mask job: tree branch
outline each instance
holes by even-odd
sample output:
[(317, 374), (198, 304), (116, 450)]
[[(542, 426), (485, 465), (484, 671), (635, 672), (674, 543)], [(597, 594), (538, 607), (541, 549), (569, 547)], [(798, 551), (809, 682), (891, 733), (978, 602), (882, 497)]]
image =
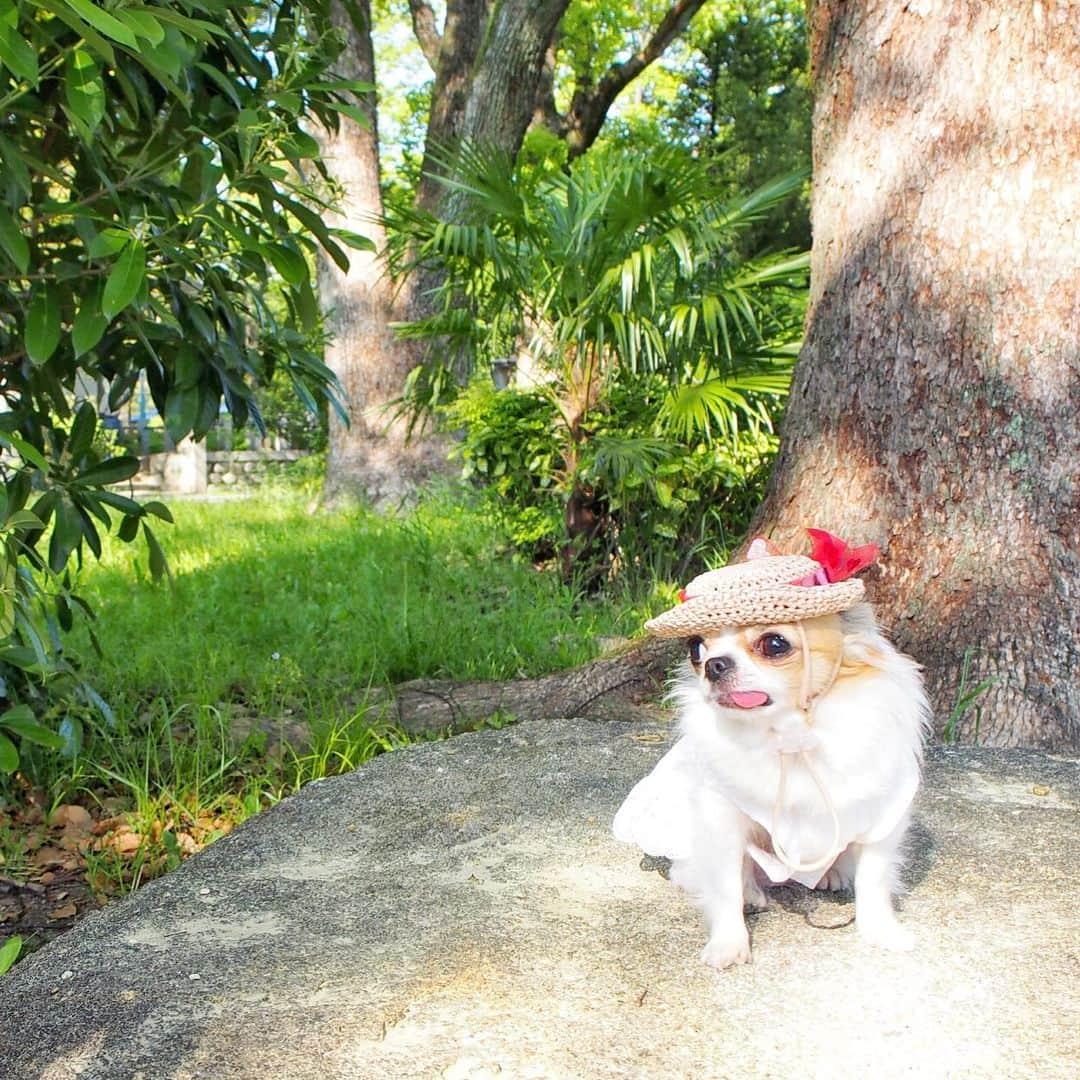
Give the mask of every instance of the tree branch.
[(425, 0), (408, 0), (414, 34), (427, 61), (433, 72), (437, 73), (442, 40), (437, 28), (434, 10)]
[(588, 149), (597, 136), (610, 107), (620, 92), (649, 65), (659, 57), (674, 38), (684, 30), (692, 17), (703, 6), (704, 0), (676, 0), (644, 46), (624, 62), (613, 65), (593, 88), (576, 91), (568, 111), (562, 119), (561, 131), (567, 142), (569, 159), (573, 159)]

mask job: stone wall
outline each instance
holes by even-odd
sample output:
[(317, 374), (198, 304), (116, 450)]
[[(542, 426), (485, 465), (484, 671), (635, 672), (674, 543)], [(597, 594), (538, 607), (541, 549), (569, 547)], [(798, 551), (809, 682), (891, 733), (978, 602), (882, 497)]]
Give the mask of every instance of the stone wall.
[(164, 493), (181, 493), (196, 494), (211, 489), (248, 488), (258, 486), (266, 478), (269, 466), (286, 464), (307, 456), (309, 452), (302, 450), (255, 450), (206, 452), (201, 444), (191, 444), (193, 452), (185, 452), (186, 439), (174, 452), (150, 454), (133, 481), (135, 488), (159, 490)]
[(257, 486), (265, 479), (269, 465), (293, 462), (307, 455), (308, 451), (296, 450), (248, 450), (244, 451), (220, 451), (207, 453), (207, 481), (210, 486), (239, 487)]

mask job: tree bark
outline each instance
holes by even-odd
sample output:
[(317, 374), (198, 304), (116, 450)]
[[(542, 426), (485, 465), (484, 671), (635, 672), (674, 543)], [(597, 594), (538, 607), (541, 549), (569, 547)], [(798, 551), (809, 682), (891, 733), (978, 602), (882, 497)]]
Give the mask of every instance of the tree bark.
[[(375, 245), (376, 253), (351, 251), (349, 273), (344, 273), (323, 254), (319, 263), (319, 295), (329, 339), (324, 360), (341, 382), (351, 423), (344, 426), (331, 411), (324, 499), (330, 503), (357, 496), (378, 505), (395, 504), (410, 497), (431, 473), (445, 469), (445, 454), (440, 443), (426, 439), (407, 441), (404, 421), (391, 419), (386, 405), (401, 393), (406, 375), (421, 360), (415, 345), (397, 340), (389, 324), (409, 316), (408, 289), (396, 289), (385, 270), (381, 255), (387, 239), (379, 220), (383, 210), (380, 186), (377, 112), (374, 92), (355, 96), (369, 119), (368, 127), (342, 115), (337, 132), (316, 131), (329, 172), (343, 189), (337, 212), (326, 217), (328, 226), (350, 228), (365, 234)], [(342, 3), (334, 3), (331, 19), (348, 35), (348, 46), (338, 64), (341, 77), (375, 83), (369, 0), (349, 4), (362, 22), (355, 24)]]
[(441, 158), (458, 144), (472, 79), (487, 20), (487, 0), (449, 0), (434, 66), (435, 80), (425, 140), (425, 148), (421, 177), (416, 198), (417, 205), (434, 213), (446, 188), (435, 179), (444, 174)]
[(855, 541), (878, 541), (884, 552), (869, 592), (899, 644), (924, 665), (940, 729), (966, 689), (994, 680), (954, 725), (961, 737), (993, 745), (1080, 746), (1080, 425), (1080, 217), (1080, 18), (1068, 0), (915, 2), (816, 0), (811, 16), (815, 84), (812, 285), (805, 343), (795, 377), (776, 469), (755, 529), (794, 548), (804, 525), (820, 525)]
[(539, 92), (545, 55), (569, 0), (506, 0), (490, 9), (482, 0), (464, 0), (448, 7), (425, 152), (425, 173), (418, 188), (417, 204), (449, 221), (459, 220), (467, 200), (435, 179), (443, 172), (438, 163), (431, 161), (431, 148), (444, 153), (465, 141), (516, 155), (532, 117)]

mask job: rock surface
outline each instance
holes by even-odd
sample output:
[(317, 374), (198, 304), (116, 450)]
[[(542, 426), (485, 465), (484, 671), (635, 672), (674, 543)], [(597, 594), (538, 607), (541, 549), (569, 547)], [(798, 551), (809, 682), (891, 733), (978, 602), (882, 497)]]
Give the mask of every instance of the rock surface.
[(1080, 1057), (1076, 877), (1079, 842), (1077, 762), (1033, 751), (934, 750), (918, 806), (902, 919), (919, 941), (914, 954), (882, 954), (861, 943), (849, 924), (852, 904), (795, 888), (776, 890), (777, 908), (751, 918), (755, 963), (720, 975), (697, 960), (705, 935), (693, 906), (656, 872), (642, 870), (640, 854), (610, 838), (610, 821), (623, 796), (664, 750), (672, 734), (663, 724), (551, 721), (470, 735), (381, 757), (355, 773), (311, 785), (132, 897), (93, 916), (0, 978), (0, 1075), (6, 1078), (303, 1078), (674, 1077), (1074, 1077)]

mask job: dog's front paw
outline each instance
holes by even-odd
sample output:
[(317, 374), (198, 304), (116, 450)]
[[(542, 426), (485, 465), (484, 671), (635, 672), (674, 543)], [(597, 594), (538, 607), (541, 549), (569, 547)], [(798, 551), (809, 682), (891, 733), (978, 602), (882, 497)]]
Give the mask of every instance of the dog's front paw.
[(816, 890), (837, 892), (851, 889), (854, 882), (854, 869), (850, 859), (845, 851), (832, 865), (815, 887)]
[(911, 932), (903, 927), (893, 918), (876, 918), (857, 920), (857, 930), (861, 938), (869, 944), (892, 951), (905, 952), (913, 950), (915, 946), (915, 939)]
[(701, 954), (702, 960), (719, 971), (737, 965), (751, 962), (751, 953), (749, 936), (744, 926), (740, 933), (720, 934), (713, 934), (709, 939)]

